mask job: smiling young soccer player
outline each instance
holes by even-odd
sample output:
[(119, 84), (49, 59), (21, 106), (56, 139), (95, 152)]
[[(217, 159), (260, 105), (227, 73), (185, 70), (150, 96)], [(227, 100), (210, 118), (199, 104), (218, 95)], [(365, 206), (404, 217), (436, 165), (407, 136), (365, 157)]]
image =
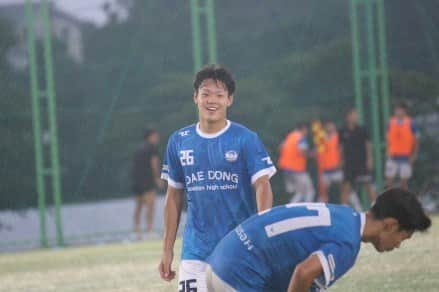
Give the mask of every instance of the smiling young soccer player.
[(361, 242), (372, 243), (378, 252), (389, 251), (398, 248), (403, 241), (410, 238), (415, 231), (426, 231), (432, 222), (424, 212), (415, 194), (406, 190), (395, 188), (386, 191), (378, 197), (375, 204), (365, 213), (358, 213), (349, 207), (320, 203), (289, 204), (252, 216), (237, 227), (221, 240), (208, 260), (209, 265), (206, 274), (208, 292), (255, 291), (323, 291), (343, 275), (354, 265), (360, 249)]
[(256, 134), (241, 125), (227, 120), (227, 110), (233, 104), (235, 83), (230, 73), (225, 68), (215, 65), (210, 65), (201, 69), (195, 76), (193, 100), (198, 109), (199, 122), (177, 131), (169, 138), (162, 175), (168, 182), (165, 206), (165, 228), (162, 257), (159, 269), (162, 279), (169, 281), (175, 277), (175, 273), (172, 269), (173, 251), (182, 207), (183, 193), (186, 192), (188, 205), (187, 220), (183, 236), (182, 256), (179, 271), (179, 291), (206, 291), (205, 281), (206, 259), (220, 240), (231, 230), (244, 220), (257, 212), (271, 208), (273, 197), (269, 180), (276, 170), (262, 143)]

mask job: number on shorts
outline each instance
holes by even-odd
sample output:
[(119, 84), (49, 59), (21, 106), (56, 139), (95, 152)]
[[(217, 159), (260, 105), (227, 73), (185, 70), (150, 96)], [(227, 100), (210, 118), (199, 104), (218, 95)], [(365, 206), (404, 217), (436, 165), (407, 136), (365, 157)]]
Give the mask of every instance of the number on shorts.
[(180, 287), (179, 292), (197, 292), (197, 288), (195, 287), (191, 287), (191, 284), (195, 283), (198, 281), (195, 279), (190, 279), (188, 280), (184, 280), (179, 282)]
[(305, 216), (287, 219), (265, 226), (265, 230), (268, 237), (272, 237), (291, 231), (306, 228), (321, 226), (331, 226), (331, 221), (330, 214), (329, 210), (324, 203), (293, 203), (285, 206), (288, 208), (306, 207), (308, 210), (312, 210), (317, 211), (317, 215), (309, 216)]

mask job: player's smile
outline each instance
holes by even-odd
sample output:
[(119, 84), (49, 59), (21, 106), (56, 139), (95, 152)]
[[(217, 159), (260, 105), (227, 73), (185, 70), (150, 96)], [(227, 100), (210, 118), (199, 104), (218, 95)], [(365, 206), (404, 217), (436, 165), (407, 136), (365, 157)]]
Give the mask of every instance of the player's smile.
[(209, 106), (205, 108), (210, 112), (216, 112), (218, 109), (218, 107)]

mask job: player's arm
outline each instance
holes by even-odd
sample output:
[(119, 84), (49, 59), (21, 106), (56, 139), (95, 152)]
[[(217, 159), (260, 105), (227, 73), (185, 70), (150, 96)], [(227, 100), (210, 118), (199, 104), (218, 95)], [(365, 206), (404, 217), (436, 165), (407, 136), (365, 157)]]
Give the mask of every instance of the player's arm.
[(371, 170), (373, 167), (373, 161), (372, 148), (372, 144), (369, 139), (365, 142), (366, 144), (366, 165), (369, 170)]
[(339, 152), (340, 161), (340, 165), (342, 168), (345, 164), (344, 149), (342, 144), (339, 145), (339, 150), (338, 148)]
[(339, 141), (339, 147), (340, 161), (340, 165), (342, 168), (345, 164), (345, 157), (344, 152), (345, 154), (344, 147), (344, 141), (342, 129), (338, 131)]
[(416, 160), (418, 156), (419, 148), (419, 139), (420, 138), (416, 137), (414, 139), (413, 149), (412, 153), (410, 157), (410, 163), (412, 163), (413, 164)]
[(153, 175), (155, 183), (156, 183), (157, 187), (161, 188), (159, 189), (163, 188), (163, 181), (160, 177), (161, 173), (160, 162), (159, 156), (157, 155), (153, 155), (151, 158), (150, 162)]
[[(371, 170), (373, 167), (373, 154), (372, 145), (368, 131), (364, 128), (363, 128), (365, 139), (366, 158), (366, 166), (368, 170)], [(375, 146), (378, 147), (378, 145)]]
[(264, 175), (256, 180), (254, 184), (254, 190), (255, 188), (257, 206), (258, 212), (265, 211), (263, 210), (269, 209), (272, 207), (273, 199), (273, 195), (268, 175)]
[(288, 292), (302, 292), (309, 291), (314, 280), (318, 277), (323, 273), (323, 269), (320, 261), (317, 255), (313, 254), (305, 260), (296, 266), (295, 270), (291, 278), (289, 283)]
[(175, 271), (172, 270), (171, 267), (173, 259), (173, 251), (175, 242), (182, 209), (183, 203), (183, 189), (179, 189), (168, 185), (165, 201), (164, 216), (164, 228), (163, 251), (162, 258), (160, 263), (159, 268), (160, 275), (162, 279), (168, 281), (172, 280), (175, 276)]
[(411, 129), (412, 131), (414, 136), (413, 147), (412, 154), (411, 152), (410, 159), (410, 163), (413, 164), (416, 160), (418, 156), (419, 146), (419, 135), (417, 130), (412, 120)]
[(258, 136), (254, 133), (249, 135), (245, 141), (243, 152), (245, 153), (245, 161), (247, 169), (251, 177), (251, 183), (255, 191), (257, 207), (258, 213), (272, 207), (273, 195), (269, 179), (277, 172), (264, 146)]

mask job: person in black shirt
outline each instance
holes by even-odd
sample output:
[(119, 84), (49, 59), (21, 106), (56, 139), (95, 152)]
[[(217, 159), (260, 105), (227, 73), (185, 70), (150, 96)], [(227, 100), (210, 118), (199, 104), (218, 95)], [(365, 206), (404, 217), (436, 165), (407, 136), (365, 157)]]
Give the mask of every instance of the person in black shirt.
[(156, 192), (154, 188), (163, 186), (160, 177), (160, 163), (157, 146), (160, 140), (159, 133), (154, 129), (147, 129), (144, 134), (144, 142), (140, 148), (136, 150), (133, 158), (132, 177), (132, 190), (136, 196), (136, 199), (134, 215), (134, 229), (138, 239), (141, 239), (141, 234), (140, 219), (143, 207), (146, 207), (146, 228), (149, 235), (153, 235), (153, 225), (155, 201)]
[(339, 134), (341, 147), (342, 159), (343, 163), (344, 181), (342, 186), (341, 203), (346, 205), (352, 192), (352, 185), (355, 183), (363, 184), (368, 192), (370, 203), (374, 202), (376, 197), (375, 191), (372, 185), (372, 177), (370, 172), (373, 166), (372, 151), (372, 147), (367, 130), (358, 124), (358, 117), (356, 109), (352, 109), (346, 114), (345, 125), (341, 130)]

